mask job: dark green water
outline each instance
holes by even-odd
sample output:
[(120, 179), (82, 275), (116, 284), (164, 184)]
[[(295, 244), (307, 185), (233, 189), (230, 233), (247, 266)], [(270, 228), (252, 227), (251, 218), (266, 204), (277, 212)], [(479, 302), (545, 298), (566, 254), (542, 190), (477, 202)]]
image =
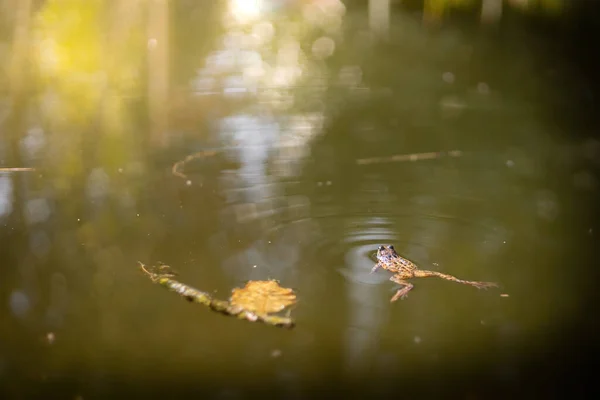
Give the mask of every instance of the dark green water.
[[(196, 38), (182, 35), (171, 50), (171, 58), (183, 60), (175, 67), (176, 81), (187, 83), (178, 116), (165, 132), (167, 146), (148, 145), (143, 97), (126, 112), (129, 127), (116, 138), (100, 139), (95, 121), (56, 121), (56, 115), (42, 107), (15, 118), (22, 121), (20, 135), (0, 139), (2, 167), (32, 166), (37, 172), (0, 173), (1, 303), (0, 383), (9, 398), (110, 398), (118, 396), (199, 396), (203, 398), (245, 398), (255, 395), (305, 399), (328, 390), (348, 396), (490, 398), (506, 393), (516, 396), (550, 391), (566, 347), (587, 316), (586, 299), (591, 287), (596, 225), (593, 206), (598, 197), (599, 141), (576, 121), (586, 95), (572, 101), (565, 89), (566, 62), (550, 53), (544, 41), (515, 24), (501, 29), (477, 30), (454, 24), (441, 29), (425, 29), (416, 16), (393, 14), (389, 43), (371, 42), (363, 9), (327, 14), (334, 21), (317, 29), (299, 17), (295, 24), (272, 15), (244, 28), (216, 24), (194, 59), (187, 52)], [(224, 298), (247, 280), (274, 278), (297, 291), (299, 301), (292, 313), (298, 326), (291, 331), (225, 318), (152, 284), (137, 269), (137, 261), (151, 264), (161, 260), (177, 270), (181, 281)], [(417, 280), (407, 300), (389, 303), (397, 287), (385, 270), (369, 275), (379, 244), (393, 244), (399, 253), (421, 266), (467, 279), (499, 282), (501, 288), (484, 291), (438, 279)], [(189, 183), (170, 174), (172, 163), (202, 149), (217, 149), (217, 156), (188, 163)], [(58, 87), (44, 95), (65, 96), (64, 107), (76, 115), (78, 108)], [(439, 157), (411, 160), (407, 155), (440, 152)], [(184, 27), (197, 15), (176, 17)]]

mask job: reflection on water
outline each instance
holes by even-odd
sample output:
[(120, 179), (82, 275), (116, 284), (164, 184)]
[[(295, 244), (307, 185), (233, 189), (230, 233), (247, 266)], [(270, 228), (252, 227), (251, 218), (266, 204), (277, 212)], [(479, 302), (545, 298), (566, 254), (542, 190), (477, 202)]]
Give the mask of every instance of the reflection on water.
[[(0, 376), (14, 394), (26, 393), (23, 382), (59, 384), (67, 397), (108, 397), (116, 394), (188, 391), (216, 397), (240, 397), (263, 388), (283, 396), (305, 396), (318, 386), (342, 384), (349, 391), (359, 387), (370, 395), (399, 395), (403, 388), (442, 395), (449, 381), (462, 396), (486, 393), (480, 382), (517, 388), (529, 379), (523, 370), (536, 355), (553, 348), (565, 327), (577, 316), (586, 282), (586, 249), (576, 251), (594, 232), (586, 202), (597, 195), (598, 142), (591, 138), (567, 146), (554, 127), (542, 96), (534, 95), (543, 84), (535, 70), (512, 53), (495, 52), (494, 40), (477, 42), (452, 32), (426, 32), (411, 16), (392, 15), (389, 44), (376, 44), (363, 11), (352, 14), (339, 0), (302, 2), (232, 1), (222, 11), (223, 35), (210, 38), (211, 51), (191, 68), (186, 127), (173, 124), (165, 134), (170, 146), (153, 149), (144, 138), (146, 127), (135, 100), (126, 100), (125, 91), (141, 98), (135, 71), (139, 62), (120, 53), (125, 66), (113, 87), (93, 73), (98, 57), (75, 57), (70, 65), (62, 55), (82, 47), (83, 37), (61, 46), (61, 37), (76, 25), (71, 19), (62, 31), (53, 23), (53, 1), (40, 21), (42, 53), (53, 60), (52, 78), (44, 85), (41, 109), (20, 115), (26, 128), (18, 141), (21, 153), (9, 151), (10, 139), (0, 139), (1, 166), (36, 166), (33, 172), (0, 171), (0, 251), (5, 267), (0, 287), (4, 305), (1, 309)], [(291, 332), (221, 317), (157, 288), (139, 273), (136, 262), (170, 264), (185, 283), (224, 299), (248, 280), (276, 279), (299, 294)], [(407, 300), (388, 302), (398, 288), (385, 270), (370, 274), (380, 244), (393, 244), (399, 253), (422, 267), (467, 279), (499, 282), (502, 288), (485, 291), (437, 279), (417, 279)], [(183, 179), (170, 173), (171, 164), (203, 149), (215, 155), (187, 161)], [(71, 89), (73, 69), (91, 73), (90, 88)], [(86, 8), (72, 18), (93, 21), (93, 10)]]

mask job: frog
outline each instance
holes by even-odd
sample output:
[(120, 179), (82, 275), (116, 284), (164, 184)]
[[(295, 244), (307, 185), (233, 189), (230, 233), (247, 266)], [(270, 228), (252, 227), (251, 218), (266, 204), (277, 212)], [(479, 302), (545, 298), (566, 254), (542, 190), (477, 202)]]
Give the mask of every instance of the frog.
[(413, 289), (414, 285), (406, 281), (413, 278), (435, 277), (475, 287), (479, 289), (487, 289), (493, 287), (498, 287), (498, 284), (493, 282), (470, 281), (460, 279), (454, 276), (435, 271), (424, 270), (419, 268), (415, 263), (399, 255), (396, 251), (393, 245), (380, 245), (377, 250), (377, 264), (371, 269), (371, 274), (382, 268), (395, 274), (389, 279), (395, 283), (402, 286), (389, 301), (394, 302), (398, 300), (407, 298), (408, 293)]

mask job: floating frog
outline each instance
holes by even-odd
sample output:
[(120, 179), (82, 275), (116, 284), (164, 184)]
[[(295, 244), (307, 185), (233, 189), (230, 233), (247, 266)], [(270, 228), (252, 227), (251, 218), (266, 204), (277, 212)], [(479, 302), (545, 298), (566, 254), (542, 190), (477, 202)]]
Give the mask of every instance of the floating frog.
[(407, 297), (408, 292), (413, 289), (414, 285), (405, 280), (415, 278), (436, 277), (455, 282), (470, 285), (480, 289), (486, 289), (492, 287), (498, 287), (497, 283), (489, 282), (469, 281), (459, 279), (453, 276), (435, 271), (431, 271), (419, 269), (418, 266), (409, 260), (398, 255), (392, 245), (385, 246), (381, 245), (377, 251), (377, 264), (371, 269), (372, 274), (380, 268), (396, 273), (389, 279), (403, 287), (397, 291), (390, 301), (394, 302), (399, 299), (403, 299)]

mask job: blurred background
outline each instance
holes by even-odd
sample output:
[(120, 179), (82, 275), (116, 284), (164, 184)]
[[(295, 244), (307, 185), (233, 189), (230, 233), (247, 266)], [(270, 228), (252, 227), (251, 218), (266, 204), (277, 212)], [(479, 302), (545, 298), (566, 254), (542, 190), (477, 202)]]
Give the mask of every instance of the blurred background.
[[(0, 0), (0, 397), (7, 399), (43, 398), (84, 399), (129, 397), (239, 399), (254, 397), (303, 398), (342, 396), (470, 399), (574, 395), (592, 388), (597, 334), (596, 298), (600, 146), (597, 111), (599, 53), (594, 39), (599, 16), (595, 1), (529, 0)], [(248, 280), (275, 279), (297, 291), (299, 302), (292, 312), (297, 327), (290, 331), (224, 317), (152, 284), (138, 269), (138, 262), (171, 264), (181, 281), (225, 299)], [(500, 288), (485, 291), (437, 279), (417, 279), (407, 300), (388, 302), (397, 289), (386, 270), (369, 275), (378, 245), (393, 244), (398, 252), (421, 266), (467, 279), (499, 282)], [(215, 157), (194, 159), (185, 165), (186, 180), (172, 175), (171, 166), (191, 153), (214, 150)]]

